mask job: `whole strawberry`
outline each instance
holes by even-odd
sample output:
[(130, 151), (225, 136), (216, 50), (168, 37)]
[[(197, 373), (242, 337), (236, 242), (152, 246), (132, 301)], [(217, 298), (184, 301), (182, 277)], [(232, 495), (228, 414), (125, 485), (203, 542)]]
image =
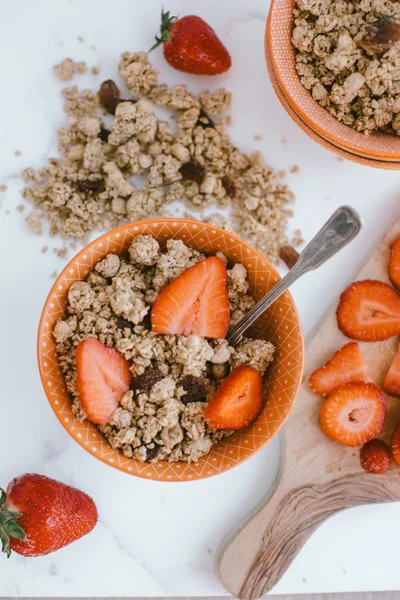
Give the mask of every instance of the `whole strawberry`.
[(10, 556), (11, 550), (28, 557), (45, 555), (69, 544), (90, 532), (96, 524), (98, 516), (97, 510), (93, 501), (88, 495), (81, 491), (44, 476), (35, 474), (25, 474), (13, 480), (9, 485), (6, 492), (0, 488), (0, 538), (3, 552)]
[(168, 63), (174, 68), (183, 72), (200, 75), (218, 75), (227, 71), (231, 65), (231, 58), (227, 50), (217, 36), (214, 30), (201, 18), (193, 15), (186, 16), (179, 19), (162, 10), (160, 36), (156, 36), (156, 42), (150, 51), (163, 44), (164, 56)]

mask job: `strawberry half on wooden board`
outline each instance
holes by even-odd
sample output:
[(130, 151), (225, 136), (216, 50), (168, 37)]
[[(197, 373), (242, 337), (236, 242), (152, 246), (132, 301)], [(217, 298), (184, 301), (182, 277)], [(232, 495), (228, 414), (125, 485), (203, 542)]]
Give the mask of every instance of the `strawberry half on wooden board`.
[(334, 391), (324, 402), (320, 410), (320, 425), (323, 433), (332, 439), (348, 446), (360, 446), (379, 434), (383, 426), (386, 414), (386, 403), (385, 398), (381, 391), (372, 383), (350, 383)]
[(233, 369), (229, 375), (225, 378), (212, 397), (205, 411), (204, 418), (208, 425), (215, 429), (228, 429), (239, 430), (244, 428), (252, 422), (262, 410), (262, 377), (255, 369), (246, 365), (241, 365)]
[(0, 488), (0, 538), (3, 552), (9, 557), (12, 551), (27, 557), (32, 557), (45, 555), (64, 547), (92, 531), (97, 522), (98, 516), (97, 510), (93, 500), (84, 492), (44, 476), (35, 474), (25, 474), (15, 479), (9, 484), (6, 492)]
[(353, 339), (361, 341), (378, 341), (387, 339), (400, 333), (400, 295), (388, 285), (382, 282), (373, 280), (365, 280), (352, 283), (341, 295), (337, 311), (337, 319), (339, 327), (344, 334)]
[(215, 32), (204, 20), (197, 16), (191, 15), (180, 18), (170, 16), (170, 12), (165, 13), (162, 9), (160, 35), (156, 37), (156, 42), (150, 50), (151, 51), (163, 43), (164, 58), (174, 68), (183, 72), (199, 75), (218, 75), (227, 71), (231, 65), (231, 58), (227, 50), (217, 36)]
[(387, 393), (396, 395), (400, 395), (400, 344), (389, 368), (389, 370), (386, 376), (384, 381), (383, 388)]
[(398, 238), (391, 247), (391, 251), (389, 265), (389, 276), (392, 283), (396, 288), (400, 290), (400, 238)]
[(327, 395), (331, 393), (336, 389), (348, 383), (355, 382), (371, 382), (366, 365), (357, 343), (351, 342), (339, 349), (325, 365), (313, 372), (309, 379), (309, 387), (316, 393), (320, 395)]
[(197, 263), (185, 271), (162, 290), (156, 299), (151, 312), (152, 332), (166, 334), (196, 335), (209, 338), (225, 338), (229, 327), (230, 317), (229, 301), (226, 283), (226, 267), (223, 261), (218, 256), (213, 256)]
[(106, 424), (117, 407), (122, 397), (129, 389), (132, 376), (129, 367), (129, 363), (119, 351), (110, 348), (94, 338), (88, 338), (79, 343), (76, 349), (76, 368), (77, 374), (76, 383), (80, 402), (90, 421), (96, 424)]

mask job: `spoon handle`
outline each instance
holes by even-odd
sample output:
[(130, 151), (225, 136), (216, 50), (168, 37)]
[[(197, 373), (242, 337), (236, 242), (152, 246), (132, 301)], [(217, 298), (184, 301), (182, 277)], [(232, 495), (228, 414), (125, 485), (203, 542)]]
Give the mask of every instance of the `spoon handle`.
[(362, 225), (361, 219), (354, 209), (344, 206), (336, 210), (330, 218), (302, 252), (293, 268), (261, 300), (235, 325), (228, 332), (227, 338), (229, 345), (234, 346), (239, 343), (243, 334), (265, 311), (271, 305), (285, 292), (290, 285), (306, 272), (316, 269), (334, 255), (357, 235)]

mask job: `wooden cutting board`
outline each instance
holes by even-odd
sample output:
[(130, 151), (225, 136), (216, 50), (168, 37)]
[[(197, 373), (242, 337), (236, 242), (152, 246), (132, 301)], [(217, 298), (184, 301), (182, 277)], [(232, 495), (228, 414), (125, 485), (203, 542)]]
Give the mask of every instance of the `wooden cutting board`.
[[(393, 466), (385, 475), (375, 475), (364, 472), (360, 465), (358, 448), (349, 448), (333, 441), (322, 434), (318, 423), (319, 411), (322, 399), (310, 391), (307, 382), (309, 375), (328, 360), (336, 350), (349, 340), (338, 330), (335, 313), (339, 294), (338, 298), (306, 346), (305, 377), (293, 410), (284, 428), (285, 451), (278, 480), (266, 503), (241, 528), (220, 552), (218, 567), (221, 580), (228, 591), (238, 598), (255, 599), (266, 593), (277, 583), (307, 540), (320, 524), (340, 510), (366, 504), (400, 501), (400, 467)], [(398, 220), (384, 237), (353, 280), (376, 279), (389, 283), (387, 271), (391, 244), (400, 236), (400, 220)], [(398, 337), (376, 343), (360, 343), (360, 349), (367, 362), (370, 374), (376, 384), (381, 386), (398, 344)], [(388, 442), (395, 425), (400, 419), (400, 400), (387, 394), (388, 412), (384, 429), (379, 437)], [(310, 294), (310, 302), (318, 302), (318, 292), (314, 289)]]

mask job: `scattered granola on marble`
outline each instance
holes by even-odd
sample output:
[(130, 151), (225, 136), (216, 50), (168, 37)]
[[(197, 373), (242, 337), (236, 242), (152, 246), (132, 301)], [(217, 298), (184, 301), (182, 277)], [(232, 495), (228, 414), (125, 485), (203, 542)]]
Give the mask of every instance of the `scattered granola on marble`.
[(365, 134), (378, 130), (400, 135), (400, 2), (387, 0), (358, 0), (350, 2), (342, 0), (296, 0), (292, 40), (296, 51), (296, 68), (302, 83), (311, 93), (314, 99), (339, 121)]
[[(60, 158), (51, 158), (48, 165), (36, 171), (29, 167), (23, 173), (26, 186), (23, 191), (24, 197), (33, 203), (37, 216), (27, 218), (31, 229), (40, 234), (41, 216), (51, 223), (51, 233), (85, 241), (92, 231), (110, 229), (122, 223), (169, 214), (166, 205), (178, 200), (193, 212), (197, 220), (207, 220), (202, 211), (212, 206), (217, 216), (214, 221), (248, 239), (263, 253), (273, 261), (277, 261), (280, 247), (288, 242), (286, 231), (288, 218), (293, 215), (289, 207), (295, 197), (273, 170), (265, 164), (260, 153), (244, 154), (233, 143), (224, 129), (229, 117), (221, 117), (231, 106), (231, 93), (222, 88), (212, 92), (205, 90), (197, 97), (191, 94), (185, 85), (177, 85), (169, 89), (166, 84), (158, 84), (158, 73), (152, 66), (146, 53), (124, 52), (121, 57), (119, 71), (131, 95), (122, 93), (111, 79), (102, 83), (98, 94), (72, 86), (63, 90), (69, 125), (58, 130)], [(74, 62), (67, 59), (55, 68), (61, 78), (68, 79), (78, 68)], [(170, 122), (161, 120), (156, 115), (157, 105), (171, 110), (175, 120)], [(218, 209), (226, 209), (229, 215), (224, 221), (219, 218)], [(144, 186), (139, 188), (135, 179), (137, 175), (145, 177)], [(113, 116), (112, 125), (106, 125), (105, 114)]]
[[(73, 283), (69, 288), (66, 315), (56, 323), (53, 331), (59, 363), (71, 401), (72, 413), (79, 420), (89, 419), (96, 424), (114, 450), (119, 450), (127, 457), (141, 461), (195, 462), (210, 452), (213, 445), (234, 432), (230, 429), (208, 425), (206, 411), (217, 388), (238, 368), (247, 369), (260, 380), (260, 404), (261, 400), (261, 379), (273, 359), (275, 348), (269, 341), (245, 338), (235, 349), (223, 337), (156, 333), (154, 314), (156, 303), (171, 282), (177, 283), (179, 277), (188, 273), (188, 269), (208, 260), (203, 254), (187, 246), (180, 240), (169, 239), (163, 249), (149, 234), (134, 237), (126, 257), (110, 254), (96, 264), (85, 280)], [(248, 292), (249, 285), (245, 267), (238, 263), (226, 269), (227, 258), (220, 252), (214, 259), (225, 272), (224, 282), (227, 306), (227, 325), (235, 323), (254, 306), (254, 300)], [(125, 382), (109, 414), (104, 418), (102, 403), (109, 391), (101, 386), (108, 377), (101, 377), (101, 353), (106, 353), (106, 370), (117, 360), (117, 372), (108, 373), (110, 381), (118, 383), (119, 374), (125, 369)], [(82, 359), (82, 344), (88, 340), (93, 349), (88, 352), (100, 351), (100, 359), (95, 358), (95, 371), (87, 375), (90, 400), (83, 396), (83, 376), (78, 364)], [(217, 308), (214, 300), (210, 319)], [(233, 406), (239, 412), (238, 401)], [(261, 411), (261, 404), (253, 418)]]

